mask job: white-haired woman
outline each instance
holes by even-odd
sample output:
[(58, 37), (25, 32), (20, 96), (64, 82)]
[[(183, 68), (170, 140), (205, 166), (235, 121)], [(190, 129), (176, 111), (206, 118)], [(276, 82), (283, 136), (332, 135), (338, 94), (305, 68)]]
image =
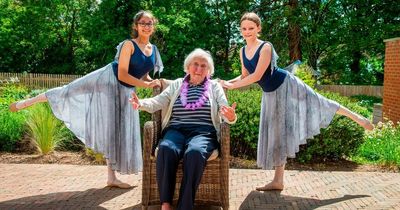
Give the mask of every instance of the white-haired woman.
[(201, 49), (195, 49), (186, 58), (184, 64), (184, 70), (187, 74), (186, 77), (175, 80), (159, 95), (152, 98), (144, 99), (139, 100), (135, 93), (132, 94), (131, 102), (134, 108), (144, 110), (151, 113), (167, 107), (162, 123), (162, 134), (163, 138), (160, 142), (157, 156), (156, 171), (162, 209), (171, 209), (175, 187), (176, 173), (179, 161), (183, 158), (183, 176), (177, 208), (187, 210), (193, 209), (195, 194), (199, 185), (207, 160), (211, 155), (213, 151), (219, 147), (218, 136), (221, 118), (232, 125), (236, 120), (235, 105), (229, 106), (225, 95), (223, 89), (219, 83), (210, 79), (214, 71), (214, 65), (211, 55), (207, 52)]

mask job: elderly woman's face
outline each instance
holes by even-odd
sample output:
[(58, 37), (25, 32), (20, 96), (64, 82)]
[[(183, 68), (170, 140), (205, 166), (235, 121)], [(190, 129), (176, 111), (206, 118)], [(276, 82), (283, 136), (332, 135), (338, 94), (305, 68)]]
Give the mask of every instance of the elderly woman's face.
[(204, 79), (208, 76), (209, 72), (209, 68), (208, 63), (205, 59), (199, 58), (194, 58), (190, 64), (189, 67), (188, 72), (190, 76), (190, 83), (195, 84), (199, 84), (204, 81)]

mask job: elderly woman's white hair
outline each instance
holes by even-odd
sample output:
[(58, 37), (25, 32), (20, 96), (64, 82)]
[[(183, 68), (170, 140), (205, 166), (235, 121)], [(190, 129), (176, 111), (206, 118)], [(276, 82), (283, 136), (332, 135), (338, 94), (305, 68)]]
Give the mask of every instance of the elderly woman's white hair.
[(197, 58), (203, 59), (208, 63), (209, 71), (209, 75), (213, 75), (214, 73), (214, 63), (211, 55), (209, 52), (199, 48), (197, 48), (191, 52), (186, 58), (184, 62), (184, 72), (188, 73), (189, 66), (194, 59)]

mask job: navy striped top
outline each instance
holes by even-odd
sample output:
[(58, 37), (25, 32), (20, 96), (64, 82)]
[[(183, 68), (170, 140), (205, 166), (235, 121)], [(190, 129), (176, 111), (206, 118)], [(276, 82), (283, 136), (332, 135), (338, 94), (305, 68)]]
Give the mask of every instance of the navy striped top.
[[(203, 105), (203, 106), (195, 110), (188, 110), (184, 108), (182, 104), (180, 99), (180, 95), (179, 95), (173, 106), (172, 111), (171, 119), (168, 125), (183, 125), (181, 124), (190, 125), (208, 125), (213, 126), (211, 115), (211, 108), (209, 98)], [(196, 86), (189, 85), (187, 96), (187, 103), (192, 103), (197, 101), (202, 95), (204, 88), (204, 84)]]

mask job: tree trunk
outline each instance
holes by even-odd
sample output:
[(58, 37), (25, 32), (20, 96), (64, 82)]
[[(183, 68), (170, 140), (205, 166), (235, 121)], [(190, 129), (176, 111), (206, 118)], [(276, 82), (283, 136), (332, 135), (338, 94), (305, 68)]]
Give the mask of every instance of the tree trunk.
[(291, 62), (302, 59), (301, 45), (300, 40), (301, 36), (300, 27), (298, 23), (298, 21), (296, 21), (297, 16), (298, 4), (298, 0), (290, 0), (289, 3), (290, 11), (290, 15), (288, 19), (288, 32), (289, 50), (289, 54), (290, 60)]
[(357, 51), (356, 51), (352, 53), (353, 60), (351, 64), (350, 65), (351, 72), (356, 75), (358, 75), (360, 71), (360, 61), (362, 56), (361, 52)]

